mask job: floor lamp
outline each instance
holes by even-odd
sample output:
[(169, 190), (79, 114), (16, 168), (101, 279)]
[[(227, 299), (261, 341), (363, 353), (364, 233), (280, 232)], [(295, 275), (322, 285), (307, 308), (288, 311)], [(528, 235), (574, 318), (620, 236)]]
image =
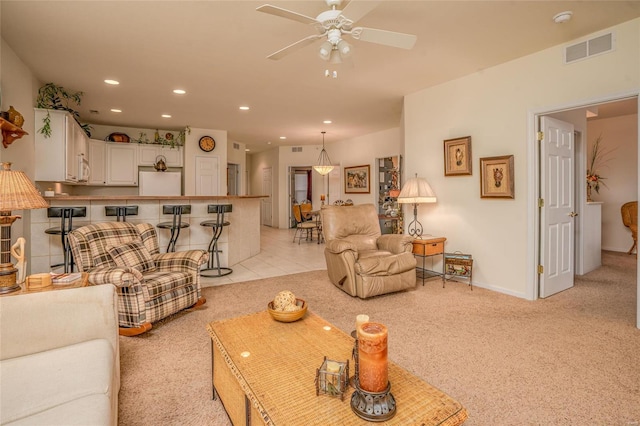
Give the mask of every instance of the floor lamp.
[(418, 204), (427, 203), (436, 203), (436, 198), (435, 193), (425, 179), (421, 178), (417, 178), (417, 173), (414, 178), (409, 179), (403, 186), (401, 191), (396, 201), (401, 204), (413, 204), (413, 210), (414, 218), (408, 225), (407, 229), (409, 234), (415, 238), (422, 239), (423, 229), (422, 225), (417, 218), (417, 208)]
[(19, 210), (45, 208), (49, 206), (23, 171), (11, 171), (11, 162), (0, 163), (0, 294), (12, 292), (21, 289), (16, 282), (16, 269), (11, 262), (11, 227), (14, 221), (21, 217), (18, 215), (11, 215), (11, 210)]

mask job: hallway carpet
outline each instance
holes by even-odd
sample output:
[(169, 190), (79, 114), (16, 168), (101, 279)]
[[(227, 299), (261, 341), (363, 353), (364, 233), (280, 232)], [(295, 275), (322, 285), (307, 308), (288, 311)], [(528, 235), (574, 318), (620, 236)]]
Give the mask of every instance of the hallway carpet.
[(528, 301), (476, 287), (471, 291), (465, 283), (448, 281), (444, 289), (439, 279), (432, 279), (412, 290), (364, 300), (350, 297), (329, 282), (325, 271), (316, 271), (203, 289), (208, 302), (204, 307), (181, 313), (156, 324), (150, 332), (140, 337), (120, 337), (122, 380), (120, 395), (120, 425), (230, 425), (229, 421), (219, 400), (211, 401), (210, 339), (204, 327), (208, 322), (261, 311), (279, 290), (289, 289), (308, 302), (310, 310), (347, 332), (353, 330), (356, 314), (364, 313), (389, 327), (389, 357), (395, 362), (461, 402), (469, 412), (468, 425), (631, 425), (640, 420), (640, 331), (636, 327), (636, 267), (634, 256), (603, 251), (603, 267), (576, 280), (576, 287), (544, 300)]

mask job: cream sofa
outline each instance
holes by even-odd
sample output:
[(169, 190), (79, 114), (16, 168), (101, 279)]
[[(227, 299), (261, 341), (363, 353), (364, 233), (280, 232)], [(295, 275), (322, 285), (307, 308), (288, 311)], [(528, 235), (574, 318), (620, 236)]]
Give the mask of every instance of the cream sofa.
[(117, 301), (114, 285), (102, 285), (18, 295), (7, 295), (0, 298), (0, 423), (4, 425), (117, 425), (118, 397), (120, 378)]

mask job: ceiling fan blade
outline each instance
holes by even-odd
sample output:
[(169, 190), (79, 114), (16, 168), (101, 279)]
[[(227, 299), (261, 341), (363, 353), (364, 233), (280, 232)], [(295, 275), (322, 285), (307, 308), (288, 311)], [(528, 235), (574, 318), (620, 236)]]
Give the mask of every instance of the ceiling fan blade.
[(285, 56), (311, 44), (324, 35), (319, 34), (317, 35), (312, 35), (298, 41), (268, 56), (267, 59), (278, 60)]
[(352, 37), (358, 40), (385, 45), (398, 48), (409, 49), (413, 48), (417, 40), (417, 36), (411, 34), (401, 33), (378, 29), (359, 27), (353, 29), (351, 33)]
[(292, 20), (300, 22), (304, 24), (315, 24), (317, 23), (316, 19), (311, 17), (294, 12), (289, 10), (266, 4), (257, 8), (256, 10), (262, 12), (270, 14)]
[(381, 2), (380, 0), (374, 1), (363, 1), (351, 0), (342, 10), (342, 16), (347, 18), (354, 23), (358, 21), (367, 14), (377, 7)]

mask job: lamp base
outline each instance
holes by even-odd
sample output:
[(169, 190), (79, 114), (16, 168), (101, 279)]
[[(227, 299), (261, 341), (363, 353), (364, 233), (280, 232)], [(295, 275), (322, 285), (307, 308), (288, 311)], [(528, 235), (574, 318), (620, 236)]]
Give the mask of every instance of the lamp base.
[(394, 398), (390, 391), (390, 382), (384, 391), (376, 393), (372, 392), (368, 392), (361, 389), (356, 381), (355, 386), (355, 390), (352, 394), (351, 401), (351, 407), (356, 415), (365, 420), (373, 422), (382, 422), (390, 419), (396, 414), (396, 403)]
[(0, 266), (0, 294), (4, 294), (13, 292), (21, 289), (20, 285), (16, 284), (16, 275), (18, 270), (10, 263), (2, 263)]

